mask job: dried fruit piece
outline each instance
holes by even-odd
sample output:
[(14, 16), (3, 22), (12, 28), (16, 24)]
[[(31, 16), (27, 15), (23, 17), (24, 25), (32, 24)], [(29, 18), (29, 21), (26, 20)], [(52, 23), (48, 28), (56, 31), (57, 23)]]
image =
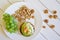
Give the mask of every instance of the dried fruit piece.
[(47, 14), (48, 12), (47, 8), (46, 10), (45, 8), (44, 13)]
[(49, 27), (53, 29), (55, 26), (56, 25), (51, 24)]
[(44, 22), (47, 23), (48, 23), (48, 19), (45, 19)]

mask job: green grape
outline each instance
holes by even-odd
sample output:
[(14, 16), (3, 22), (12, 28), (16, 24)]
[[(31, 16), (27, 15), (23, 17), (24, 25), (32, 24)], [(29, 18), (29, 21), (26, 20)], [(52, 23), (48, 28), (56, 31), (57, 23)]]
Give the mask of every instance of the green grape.
[(3, 15), (3, 19), (5, 22), (7, 31), (11, 33), (13, 33), (17, 31), (18, 30), (17, 26), (17, 22), (16, 22), (14, 17), (6, 13)]
[(11, 33), (13, 33), (15, 31), (12, 29), (7, 30)]

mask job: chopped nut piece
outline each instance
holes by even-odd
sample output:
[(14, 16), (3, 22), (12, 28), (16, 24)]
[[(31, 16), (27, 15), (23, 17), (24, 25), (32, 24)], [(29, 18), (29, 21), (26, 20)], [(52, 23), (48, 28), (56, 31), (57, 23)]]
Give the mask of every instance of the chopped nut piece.
[(46, 26), (41, 26), (44, 28), (46, 28)]
[(31, 17), (34, 18), (34, 16)]
[(58, 12), (55, 10), (52, 11), (54, 15), (55, 14)]
[(44, 22), (47, 23), (48, 23), (48, 19), (45, 19)]
[(53, 25), (48, 26), (53, 29), (53, 28), (56, 26), (52, 24)]
[(34, 9), (32, 9), (30, 10), (31, 14), (34, 13)]
[(57, 15), (53, 15), (53, 17), (55, 20), (58, 16)]
[(50, 15), (49, 14), (49, 18), (52, 18), (54, 16)]
[(44, 13), (47, 14), (48, 12), (47, 8), (46, 10), (45, 8)]

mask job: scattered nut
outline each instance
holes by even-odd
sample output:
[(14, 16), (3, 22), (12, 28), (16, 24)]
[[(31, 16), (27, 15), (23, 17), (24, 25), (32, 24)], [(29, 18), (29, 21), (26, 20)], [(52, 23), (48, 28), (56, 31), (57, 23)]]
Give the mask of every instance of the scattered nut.
[(34, 13), (34, 9), (32, 9), (30, 10), (31, 14)]
[(45, 8), (44, 13), (47, 14), (48, 12), (47, 8), (46, 10)]
[(42, 26), (42, 28), (46, 28), (46, 26)]
[(44, 22), (47, 23), (48, 23), (48, 19), (45, 19)]
[(51, 15), (47, 16), (51, 19), (53, 16)]
[(34, 16), (31, 17), (34, 18)]
[(54, 15), (55, 14), (58, 12), (55, 10), (52, 11)]
[(57, 15), (53, 15), (53, 18), (56, 19), (57, 19), (58, 16)]
[(49, 27), (53, 29), (55, 26), (56, 25), (51, 24)]

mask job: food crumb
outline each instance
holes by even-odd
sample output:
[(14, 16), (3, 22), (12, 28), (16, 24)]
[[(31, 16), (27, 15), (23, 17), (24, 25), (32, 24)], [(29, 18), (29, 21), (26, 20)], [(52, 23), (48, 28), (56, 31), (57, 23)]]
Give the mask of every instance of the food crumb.
[(44, 22), (47, 23), (48, 23), (48, 19), (45, 19)]
[(47, 14), (48, 12), (47, 8), (46, 10), (45, 8), (44, 13)]
[(47, 16), (51, 19), (53, 16), (51, 15)]
[(55, 25), (51, 24), (49, 27), (53, 29), (54, 27), (55, 29)]
[(53, 10), (52, 13), (55, 14), (58, 12), (55, 10)]
[(46, 28), (46, 26), (42, 26), (42, 28)]
[(53, 15), (53, 17), (55, 20), (58, 16), (57, 15)]

